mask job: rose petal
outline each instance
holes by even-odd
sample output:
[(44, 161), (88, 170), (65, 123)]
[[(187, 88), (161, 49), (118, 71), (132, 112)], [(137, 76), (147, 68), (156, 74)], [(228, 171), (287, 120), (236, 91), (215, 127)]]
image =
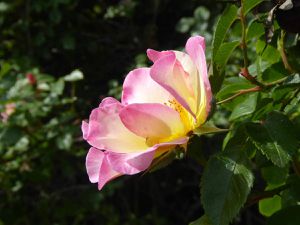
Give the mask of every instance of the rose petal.
[(148, 147), (145, 142), (145, 139), (138, 136), (133, 133), (126, 128), (120, 119), (119, 112), (123, 107), (119, 102), (114, 104), (108, 104), (104, 107), (100, 107), (93, 110), (90, 116), (88, 133), (85, 137), (89, 144), (97, 148), (121, 153), (138, 152), (147, 149)]
[(103, 161), (104, 155), (103, 151), (99, 150), (95, 148), (91, 147), (86, 157), (86, 169), (91, 183), (97, 183), (99, 178), (100, 169)]
[[(206, 111), (205, 121), (206, 117), (210, 110), (210, 104), (212, 97), (211, 89), (208, 77), (207, 70), (205, 54), (205, 41), (203, 37), (199, 36), (196, 36), (194, 37), (189, 38), (186, 44), (186, 50), (197, 67), (199, 72), (199, 87), (200, 93), (197, 94), (200, 95), (199, 103), (206, 105), (204, 106), (200, 106), (198, 112), (199, 110), (198, 115), (199, 115), (203, 114), (202, 109), (204, 107)], [(205, 90), (204, 92), (202, 91)]]
[(81, 128), (83, 135), (83, 139), (86, 140), (88, 135), (89, 128), (89, 124), (87, 122), (83, 121), (82, 122)]
[(173, 136), (185, 136), (185, 128), (183, 123), (178, 112), (169, 107), (162, 104), (153, 104), (149, 103), (147, 104), (132, 104), (125, 107), (120, 111), (120, 117), (123, 123), (129, 130), (138, 135), (147, 139), (149, 138), (154, 139), (162, 139)]
[(108, 107), (113, 104), (120, 104), (119, 101), (114, 98), (110, 97), (107, 97), (103, 99), (100, 104), (99, 107)]
[(163, 103), (167, 101), (172, 98), (170, 94), (167, 91), (151, 78), (150, 73), (150, 68), (140, 68), (132, 71), (127, 75), (123, 85), (122, 100), (122, 104), (143, 103)]
[(124, 174), (118, 172), (113, 169), (112, 168), (108, 160), (108, 157), (110, 153), (105, 152), (105, 156), (102, 163), (99, 175), (98, 185), (98, 189), (101, 190), (105, 184), (114, 179)]
[(89, 151), (86, 158), (86, 167), (90, 182), (95, 183), (99, 182), (98, 183), (98, 189), (101, 190), (106, 183), (122, 174), (113, 170), (108, 162), (107, 157), (110, 154), (97, 149), (92, 147)]
[(167, 55), (173, 54), (171, 53), (174, 51), (158, 51), (151, 49), (147, 49), (147, 55), (149, 59), (153, 62), (154, 62)]
[(184, 70), (179, 61), (176, 60), (176, 56), (174, 52), (171, 54), (161, 58), (155, 62), (150, 71), (150, 74), (153, 80), (154, 80), (158, 83), (173, 95), (178, 102), (189, 112), (195, 117), (196, 108), (194, 91), (190, 81), (189, 75)]
[(109, 162), (114, 170), (124, 174), (132, 175), (140, 172), (143, 171), (149, 167), (153, 159), (154, 153), (154, 151), (145, 151), (147, 152), (139, 153), (129, 153), (131, 154), (113, 153), (109, 154), (108, 158)]
[(136, 153), (123, 154), (117, 153), (110, 153), (108, 156), (108, 160), (113, 169), (123, 174), (131, 174), (129, 175), (135, 174), (141, 172), (145, 170), (150, 166), (155, 154), (155, 151), (161, 147), (181, 145), (187, 143), (188, 139), (189, 138), (185, 137), (173, 141), (161, 143), (154, 146), (153, 146), (144, 152)]

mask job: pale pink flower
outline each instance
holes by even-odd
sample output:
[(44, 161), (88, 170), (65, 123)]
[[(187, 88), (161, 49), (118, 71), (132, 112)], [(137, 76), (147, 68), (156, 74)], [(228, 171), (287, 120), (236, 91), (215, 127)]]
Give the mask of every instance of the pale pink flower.
[(16, 104), (14, 103), (9, 103), (5, 105), (5, 111), (3, 112), (1, 112), (2, 121), (4, 122), (8, 122), (7, 121), (10, 116), (10, 115), (14, 113), (16, 109)]
[(99, 191), (109, 181), (121, 175), (126, 174), (130, 175), (138, 173), (147, 169), (155, 158), (177, 146), (186, 146), (191, 132), (206, 121), (210, 108), (210, 102), (212, 97), (210, 85), (207, 74), (205, 54), (205, 42), (203, 37), (197, 36), (189, 38), (186, 44), (186, 53), (178, 51), (164, 51), (160, 52), (149, 49), (147, 53), (148, 57), (154, 64), (149, 68), (141, 68), (131, 71), (127, 76), (124, 82), (121, 102), (109, 97), (104, 99), (98, 107), (92, 111), (88, 123), (83, 121), (82, 126), (83, 137), (91, 146), (86, 158), (86, 166), (90, 181), (98, 184)]

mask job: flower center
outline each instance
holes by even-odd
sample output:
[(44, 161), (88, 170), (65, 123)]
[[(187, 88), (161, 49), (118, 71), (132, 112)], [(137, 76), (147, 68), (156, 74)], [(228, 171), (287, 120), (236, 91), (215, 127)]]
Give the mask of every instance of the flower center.
[(179, 113), (181, 120), (183, 123), (185, 127), (185, 131), (183, 132), (187, 133), (192, 130), (194, 129), (195, 120), (194, 119), (186, 109), (179, 103), (174, 99), (172, 100), (168, 100), (168, 102), (163, 104), (175, 110)]

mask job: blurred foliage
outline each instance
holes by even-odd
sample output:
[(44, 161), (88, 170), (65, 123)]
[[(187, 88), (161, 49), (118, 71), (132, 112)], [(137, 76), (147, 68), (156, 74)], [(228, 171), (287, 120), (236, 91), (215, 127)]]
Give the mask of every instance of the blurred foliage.
[[(201, 170), (194, 161), (187, 159), (173, 163), (170, 167), (148, 176), (123, 177), (100, 192), (88, 181), (84, 164), (88, 146), (82, 142), (80, 127), (81, 120), (85, 119), (92, 108), (99, 104), (99, 100), (108, 94), (119, 98), (121, 91), (120, 84), (127, 72), (134, 67), (148, 66), (149, 62), (144, 54), (147, 48), (161, 49), (179, 47), (184, 43), (189, 34), (176, 31), (175, 27), (182, 17), (192, 17), (195, 9), (202, 4), (209, 13), (208, 8), (214, 8), (214, 13), (210, 13), (211, 22), (218, 12), (210, 1), (191, 0), (185, 3), (179, 0), (121, 0), (86, 1), (80, 0), (1, 0), (0, 5), (0, 25), (1, 29), (0, 42), (0, 110), (1, 114), (0, 131), (0, 224), (90, 224), (125, 225), (154, 224), (158, 225), (177, 224), (186, 224), (203, 212), (200, 205), (198, 183)], [(194, 31), (198, 27), (195, 20)]]
[[(1, 114), (0, 133), (0, 224), (65, 224), (152, 225), (185, 224), (216, 225), (237, 224), (250, 225), (271, 224), (298, 224), (300, 194), (299, 189), (300, 158), (299, 145), (300, 113), (299, 79), (299, 36), (282, 30), (275, 20), (267, 27), (265, 22), (273, 5), (259, 0), (245, 0), (243, 4), (223, 3), (211, 1), (149, 0), (112, 0), (94, 1), (72, 0), (1, 0), (0, 5), (0, 66), (0, 110)], [(178, 154), (172, 155), (175, 161), (166, 168), (150, 174), (125, 177), (112, 182), (101, 192), (88, 182), (84, 162), (88, 146), (82, 142), (80, 123), (106, 94), (120, 98), (122, 80), (130, 69), (149, 65), (145, 52), (146, 48), (163, 49), (181, 49), (187, 37), (196, 34), (204, 35), (207, 41), (207, 56), (216, 105), (209, 122), (221, 128), (230, 128), (229, 133), (213, 135), (201, 133), (200, 137), (194, 136), (188, 146), (188, 155), (179, 161)], [(267, 46), (265, 31), (272, 29), (273, 35)], [(198, 189), (201, 178), (201, 195)], [(248, 59), (245, 63), (245, 48)], [(244, 14), (241, 21), (241, 9)]]

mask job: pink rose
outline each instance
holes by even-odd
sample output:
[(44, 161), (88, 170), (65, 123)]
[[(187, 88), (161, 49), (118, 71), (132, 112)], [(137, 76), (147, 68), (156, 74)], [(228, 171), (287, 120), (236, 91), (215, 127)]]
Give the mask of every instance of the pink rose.
[(26, 75), (27, 81), (28, 79), (29, 84), (34, 85), (36, 84), (36, 77), (31, 73), (27, 73)]
[(99, 191), (109, 181), (119, 176), (126, 174), (130, 175), (138, 173), (147, 169), (155, 158), (179, 145), (186, 146), (191, 132), (206, 121), (210, 108), (210, 102), (212, 97), (210, 85), (207, 74), (205, 54), (205, 42), (203, 37), (197, 36), (189, 38), (186, 44), (186, 53), (178, 51), (164, 51), (160, 52), (150, 49), (146, 52), (153, 65), (149, 68), (141, 68), (131, 71), (127, 76), (124, 82), (121, 102), (109, 97), (104, 99), (98, 107), (92, 111), (88, 123), (83, 121), (82, 126), (83, 137), (91, 146), (86, 158), (86, 167), (89, 178), (92, 183), (98, 183)]
[(2, 121), (5, 122), (7, 122), (8, 118), (15, 112), (16, 108), (16, 104), (14, 103), (9, 103), (5, 105), (5, 111), (3, 112), (1, 112)]

